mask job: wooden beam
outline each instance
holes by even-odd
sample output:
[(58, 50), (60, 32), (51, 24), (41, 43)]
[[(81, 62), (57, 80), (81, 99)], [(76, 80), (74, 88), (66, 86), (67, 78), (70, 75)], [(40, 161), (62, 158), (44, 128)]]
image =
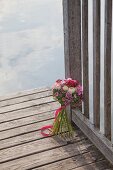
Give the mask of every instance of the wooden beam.
[(113, 165), (113, 148), (111, 143), (105, 136), (101, 134), (99, 130), (96, 128), (95, 127), (84, 115), (79, 112), (81, 111), (76, 110), (72, 110), (72, 120), (83, 132), (92, 142), (103, 154)]
[(84, 114), (88, 119), (89, 117), (89, 83), (88, 68), (88, 0), (82, 0), (82, 58), (83, 62), (82, 60), (83, 64), (83, 81), (84, 97)]
[[(82, 83), (81, 65), (81, 0), (63, 0), (63, 14), (64, 32), (64, 46), (65, 64), (65, 77), (67, 78), (71, 77), (71, 78), (79, 80), (80, 83)], [(70, 107), (67, 107), (68, 118), (69, 118), (71, 122), (71, 111)]]
[(93, 3), (93, 102), (94, 100), (93, 105), (93, 120), (95, 127), (100, 128), (100, 0), (94, 0)]
[(79, 82), (82, 82), (81, 69), (81, 1), (79, 0), (63, 0), (63, 10), (64, 28), (64, 45), (65, 63), (65, 76), (66, 78), (71, 77), (71, 78), (79, 80)]
[(104, 123), (105, 121), (104, 126), (104, 128), (105, 136), (109, 138), (111, 137), (111, 39), (112, 35), (111, 37), (112, 25), (112, 0), (105, 0), (105, 45), (104, 50), (105, 48), (104, 55)]

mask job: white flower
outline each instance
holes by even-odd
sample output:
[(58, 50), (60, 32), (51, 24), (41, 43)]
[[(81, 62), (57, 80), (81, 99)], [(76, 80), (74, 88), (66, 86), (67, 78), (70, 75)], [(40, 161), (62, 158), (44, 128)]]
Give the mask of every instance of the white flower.
[(77, 90), (76, 89), (72, 87), (71, 86), (68, 90), (68, 92), (72, 94), (73, 93)]
[(68, 87), (65, 85), (64, 84), (63, 89), (64, 91), (68, 91)]
[(76, 94), (74, 94), (74, 98), (77, 98)]

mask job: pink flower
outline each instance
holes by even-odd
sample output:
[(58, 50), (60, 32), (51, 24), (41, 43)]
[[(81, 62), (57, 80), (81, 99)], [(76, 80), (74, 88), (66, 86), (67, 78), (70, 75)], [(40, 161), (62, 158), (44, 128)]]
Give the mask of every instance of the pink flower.
[(63, 80), (60, 79), (56, 80), (56, 83), (61, 83), (62, 81)]
[(77, 88), (77, 93), (80, 97), (83, 93), (82, 86), (80, 85), (78, 85)]
[(55, 83), (55, 84), (54, 88), (60, 90), (61, 89), (61, 85), (59, 83)]

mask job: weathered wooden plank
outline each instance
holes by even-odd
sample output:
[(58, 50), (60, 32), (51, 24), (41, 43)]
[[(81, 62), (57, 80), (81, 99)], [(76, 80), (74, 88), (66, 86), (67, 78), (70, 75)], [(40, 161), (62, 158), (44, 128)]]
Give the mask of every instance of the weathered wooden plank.
[[(40, 133), (40, 129), (41, 128), (37, 129), (31, 132), (28, 131), (28, 133), (21, 135), (10, 138), (4, 140), (0, 140), (0, 150), (3, 149), (12, 147), (23, 144), (33, 141), (35, 141), (46, 137), (42, 136), (41, 131)], [(79, 138), (83, 139), (84, 136), (84, 140), (86, 138), (83, 133), (79, 130), (76, 130), (74, 133), (74, 137), (76, 137), (75, 141), (77, 138), (78, 135), (79, 137)], [(47, 121), (44, 123), (49, 124), (50, 124), (50, 120), (49, 122)]]
[[(73, 156), (81, 154), (87, 152), (87, 148), (91, 146), (92, 146), (91, 142), (83, 140), (83, 141), (73, 143), (73, 144), (66, 145), (66, 146), (59, 147), (45, 151), (45, 152), (36, 153), (36, 152), (32, 155), (30, 155), (23, 157), (19, 159), (16, 159), (12, 161), (10, 161), (6, 163), (2, 163), (0, 166), (1, 170), (4, 169), (4, 170), (8, 168), (10, 170), (19, 169), (23, 170), (24, 169), (31, 169), (35, 166), (36, 168), (37, 166), (39, 167), (45, 164), (51, 163), (55, 161), (60, 161), (58, 160), (69, 158)], [(60, 143), (58, 144), (57, 141), (54, 140), (52, 144), (52, 146), (59, 145), (60, 146)], [(48, 142), (48, 147), (50, 147), (50, 141), (48, 141), (49, 143)], [(46, 146), (44, 141), (44, 148), (47, 147), (47, 144)], [(36, 142), (36, 146), (40, 149)], [(23, 150), (22, 152), (24, 152)], [(31, 152), (30, 150), (29, 152)], [(36, 147), (35, 148), (36, 150)]]
[(112, 35), (111, 37), (112, 23), (112, 0), (105, 0), (105, 31), (104, 35), (105, 37), (104, 58), (104, 129), (105, 135), (106, 137), (110, 137), (111, 135), (111, 39)]
[(93, 102), (94, 100), (93, 105), (93, 119), (95, 120), (93, 120), (95, 127), (100, 128), (100, 0), (94, 0), (93, 3)]
[[(44, 138), (41, 134), (39, 129), (35, 130), (30, 133), (29, 134), (29, 130), (28, 133), (14, 137), (3, 140), (0, 140), (0, 150), (3, 149), (8, 148), (19, 145), (30, 142), (31, 141), (40, 140), (38, 139)], [(46, 123), (48, 123), (47, 121)]]
[(43, 88), (37, 88), (23, 91), (10, 94), (4, 96), (0, 96), (0, 101), (2, 101), (6, 100), (20, 97), (34, 94), (37, 93), (39, 93), (50, 90), (52, 89), (49, 87), (45, 87)]
[(1, 140), (17, 136), (28, 133), (34, 131), (38, 130), (37, 131), (41, 128), (41, 127), (46, 125), (51, 124), (53, 123), (53, 119), (46, 121), (44, 121), (39, 123), (38, 121), (38, 123), (30, 124), (25, 126), (19, 127), (12, 129), (7, 130), (5, 131), (1, 131), (0, 134), (0, 140)]
[(84, 97), (84, 114), (88, 119), (89, 117), (89, 83), (88, 68), (88, 0), (82, 0), (82, 54), (83, 70), (83, 81)]
[(71, 78), (79, 80), (81, 82), (81, 47), (81, 1), (79, 0), (63, 0), (63, 7), (64, 25), (64, 44), (65, 62), (65, 74), (66, 78), (71, 77)]
[(11, 121), (3, 123), (0, 123), (0, 131), (6, 131), (6, 130), (15, 128), (28, 125), (31, 124), (40, 122), (39, 123), (42, 121), (48, 120), (54, 118), (54, 111), (50, 112), (49, 110), (48, 112), (40, 113), (41, 114), (36, 114), (32, 116), (24, 118)]
[(83, 132), (94, 144), (112, 164), (113, 164), (113, 148), (111, 142), (98, 130), (94, 126), (85, 116), (78, 111), (77, 110), (73, 110), (72, 113), (72, 119), (73, 121)]
[(79, 155), (66, 159), (50, 164), (42, 166), (43, 167), (34, 168), (32, 169), (39, 170), (59, 170), (57, 169), (69, 170), (73, 169), (86, 165), (90, 164), (96, 161), (96, 162), (99, 161), (103, 160), (104, 159), (103, 157), (98, 150), (93, 148), (94, 147), (91, 147), (89, 152), (87, 153), (86, 153)]
[(58, 141), (60, 142), (58, 142), (52, 138), (50, 137), (51, 138), (46, 138), (34, 141), (13, 147), (1, 150), (0, 151), (0, 163), (17, 158), (25, 156), (30, 154), (42, 152), (46, 150), (52, 149), (60, 146), (65, 146), (66, 144), (67, 143), (61, 140)]
[[(45, 138), (38, 140), (33, 141), (23, 144), (9, 148), (8, 148), (1, 150), (0, 151), (0, 163), (10, 160), (15, 159), (31, 154), (35, 153), (44, 152), (46, 150), (51, 150), (51, 149), (67, 145), (67, 142), (62, 140), (60, 140), (56, 137), (52, 138), (54, 137), (48, 137), (50, 138)], [(76, 136), (76, 142), (77, 142), (81, 141), (85, 139), (84, 134), (82, 138), (82, 136)]]
[(11, 99), (3, 100), (5, 101), (0, 101), (0, 107), (9, 106), (7, 105), (12, 105), (20, 103), (29, 101), (38, 99), (50, 96), (52, 95), (52, 91), (44, 91), (46, 92), (37, 93), (24, 96)]
[(49, 96), (49, 97), (38, 99), (30, 101), (17, 104), (4, 107), (1, 107), (0, 110), (0, 114), (1, 114), (14, 111), (19, 110), (26, 108), (32, 107), (43, 104), (51, 102), (55, 101), (54, 100), (52, 96)]
[(75, 168), (72, 170), (106, 170), (104, 169), (109, 170), (107, 169), (112, 170), (113, 169), (106, 160), (102, 160), (102, 161), (97, 162), (89, 164), (89, 165), (82, 166), (82, 167)]
[(52, 102), (50, 103), (44, 104), (37, 106), (32, 107), (19, 110), (5, 113), (0, 115), (0, 123), (4, 123), (6, 122), (15, 120), (24, 118), (29, 117), (34, 115), (35, 116), (37, 114), (43, 114), (44, 112), (53, 111), (53, 110), (58, 108), (59, 106), (60, 108), (60, 104), (57, 102)]

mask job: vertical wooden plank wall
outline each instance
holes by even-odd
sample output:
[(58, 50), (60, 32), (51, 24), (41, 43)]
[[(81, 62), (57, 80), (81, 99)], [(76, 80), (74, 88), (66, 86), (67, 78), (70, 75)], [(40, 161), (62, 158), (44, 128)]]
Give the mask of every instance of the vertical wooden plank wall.
[(100, 0), (94, 0), (93, 3), (93, 102), (94, 100), (93, 107), (93, 113), (94, 123), (95, 127), (100, 128)]
[(82, 78), (81, 73), (81, 0), (63, 0), (63, 7), (64, 25), (64, 43), (65, 63), (65, 76), (66, 78), (71, 77), (71, 78), (79, 80), (81, 83)]
[[(64, 30), (64, 42), (65, 48), (64, 46), (65, 54), (65, 70), (66, 78), (71, 77), (74, 79), (78, 79), (81, 83), (82, 79), (82, 72), (83, 70), (83, 77), (84, 99), (84, 114), (82, 114), (80, 110), (75, 109), (71, 109), (72, 113), (71, 116), (72, 120), (85, 134), (97, 147), (113, 165), (113, 148), (111, 144), (111, 52), (112, 18), (112, 0), (105, 0), (105, 29), (104, 33), (105, 45), (104, 50), (105, 48), (104, 57), (104, 122), (105, 122), (104, 126), (105, 136), (100, 131), (100, 95), (101, 91), (100, 86), (100, 32), (100, 25), (101, 3), (100, 5), (101, 0), (93, 0), (93, 57), (93, 97), (93, 109), (94, 125), (90, 122), (89, 117), (89, 94), (88, 63), (88, 7), (88, 0), (63, 0)], [(81, 8), (82, 10), (82, 21), (81, 18)], [(81, 1), (82, 3), (82, 9), (81, 6)], [(82, 34), (80, 33), (82, 29)], [(82, 57), (80, 56), (82, 52)], [(81, 71), (81, 66), (83, 69)]]
[(89, 82), (88, 67), (89, 69), (88, 64), (88, 0), (82, 0), (82, 54), (83, 70), (83, 82), (84, 98), (84, 114), (88, 119), (89, 117)]
[(104, 50), (105, 48), (104, 57), (104, 64), (105, 62), (104, 67), (104, 119), (105, 123), (104, 126), (105, 136), (109, 138), (111, 137), (111, 36), (112, 38), (111, 34), (112, 28), (111, 30), (112, 26), (112, 0), (105, 0), (105, 36), (104, 34), (105, 38), (105, 45)]

